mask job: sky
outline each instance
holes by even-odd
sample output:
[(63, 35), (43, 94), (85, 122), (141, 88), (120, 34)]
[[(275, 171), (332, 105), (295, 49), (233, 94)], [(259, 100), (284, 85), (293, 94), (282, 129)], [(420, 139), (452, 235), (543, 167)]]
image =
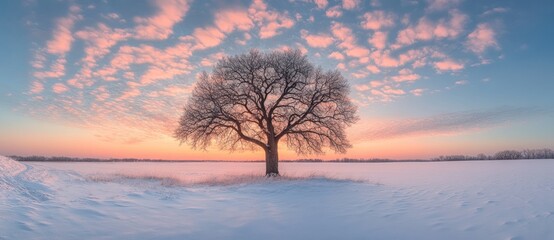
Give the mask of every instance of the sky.
[(326, 155), (300, 156), (281, 146), (280, 159), (315, 158), (332, 159), (345, 157), (360, 158), (422, 159), (451, 154), (490, 154), (500, 150), (554, 147), (554, 10), (554, 2), (547, 0), (528, 1), (506, 0), (473, 1), (465, 0), (280, 0), (189, 1), (185, 0), (133, 0), (103, 1), (26, 0), (0, 2), (0, 148), (0, 154), (117, 158), (191, 159), (210, 160), (263, 160), (263, 152), (223, 152), (215, 145), (205, 150), (196, 150), (173, 139), (172, 134), (199, 73), (210, 70), (219, 59), (255, 48), (264, 51), (301, 50), (312, 63), (326, 69), (338, 69), (350, 83), (352, 100), (358, 107), (359, 121), (346, 131), (353, 145), (346, 155), (327, 151)]

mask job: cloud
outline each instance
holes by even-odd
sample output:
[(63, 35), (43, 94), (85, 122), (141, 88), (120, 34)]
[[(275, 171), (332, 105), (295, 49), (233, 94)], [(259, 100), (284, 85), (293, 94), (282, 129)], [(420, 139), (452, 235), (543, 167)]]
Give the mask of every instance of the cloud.
[(436, 70), (440, 72), (449, 71), (458, 71), (464, 68), (464, 64), (460, 63), (450, 59), (446, 59), (448, 60), (439, 61), (434, 63), (434, 66)]
[(428, 0), (428, 5), (427, 10), (430, 11), (438, 11), (447, 9), (451, 9), (455, 7), (461, 3), (463, 1), (461, 0)]
[(192, 36), (184, 36), (180, 38), (182, 41), (186, 41), (190, 39), (194, 39), (196, 43), (194, 50), (200, 50), (214, 47), (220, 45), (229, 34), (234, 31), (239, 30), (244, 32), (244, 40), (238, 40), (238, 43), (242, 45), (246, 44), (246, 41), (250, 39), (251, 35), (246, 32), (250, 30), (254, 27), (254, 22), (250, 17), (248, 11), (244, 9), (225, 9), (215, 13), (214, 26), (201, 27), (194, 29)]
[(39, 79), (48, 78), (59, 78), (64, 76), (65, 74), (65, 65), (68, 61), (63, 57), (58, 57), (52, 65), (51, 64), (50, 70), (38, 71), (33, 74), (34, 77)]
[(378, 66), (390, 68), (395, 67), (399, 67), (404, 65), (413, 61), (425, 61), (429, 56), (438, 53), (428, 48), (420, 48), (418, 49), (411, 49), (405, 52), (401, 53), (397, 56), (390, 56), (390, 50), (387, 49), (383, 50), (377, 49), (379, 50), (371, 52), (371, 58)]
[(122, 19), (120, 15), (116, 13), (115, 13), (111, 12), (113, 13), (104, 14), (100, 15), (104, 18), (110, 20), (122, 22), (127, 22), (123, 19)]
[(141, 45), (137, 47), (129, 46), (122, 46), (111, 61), (109, 68), (114, 68), (118, 70), (115, 72), (130, 70), (132, 65), (146, 65), (147, 67), (143, 74), (140, 77), (140, 85), (148, 85), (156, 82), (160, 80), (170, 79), (176, 76), (186, 74), (190, 72), (192, 67), (187, 60), (192, 54), (192, 43), (180, 43), (163, 49), (159, 49), (148, 45)]
[(251, 29), (254, 25), (252, 19), (248, 15), (248, 11), (241, 9), (226, 9), (215, 14), (216, 18), (215, 20), (215, 24), (221, 31), (225, 33), (229, 33), (237, 29), (243, 31), (247, 31)]
[(342, 16), (343, 12), (341, 10), (340, 6), (336, 6), (329, 8), (326, 12), (326, 16), (330, 18), (337, 18)]
[(466, 42), (466, 45), (469, 50), (479, 55), (485, 52), (488, 48), (492, 48), (499, 49), (498, 43), (496, 39), (496, 33), (490, 24), (486, 23), (482, 23), (477, 25), (476, 29), (468, 35), (468, 38)]
[(67, 91), (69, 88), (65, 85), (61, 83), (57, 83), (52, 86), (53, 93), (54, 92), (58, 94), (60, 94)]
[(370, 53), (369, 49), (368, 49), (357, 44), (357, 40), (354, 35), (351, 29), (340, 23), (336, 22), (332, 24), (331, 29), (332, 34), (340, 41), (338, 47), (344, 49), (347, 56), (351, 57), (360, 58), (358, 59), (368, 57)]
[(32, 82), (30, 90), (30, 93), (34, 94), (38, 94), (42, 92), (44, 90), (44, 86), (43, 83), (42, 83), (38, 81), (33, 81), (35, 82)]
[(366, 91), (371, 89), (369, 85), (365, 84), (357, 84), (359, 85), (355, 85), (354, 87), (356, 90), (361, 92)]
[(385, 32), (378, 31), (373, 34), (371, 38), (368, 39), (368, 42), (378, 49), (384, 49), (386, 45), (387, 41), (387, 33)]
[(356, 78), (358, 79), (367, 77), (369, 74), (368, 72), (364, 71), (359, 71), (357, 72), (351, 73), (352, 77)]
[(314, 0), (314, 2), (317, 6), (317, 7), (321, 9), (325, 8), (328, 4), (328, 1), (326, 0)]
[(376, 74), (377, 73), (381, 72), (381, 71), (377, 66), (373, 65), (367, 65), (366, 68), (368, 70), (372, 73)]
[(412, 25), (398, 32), (396, 41), (397, 43), (394, 48), (398, 48), (404, 46), (413, 44), (419, 41), (429, 41), (434, 39), (453, 38), (460, 36), (468, 19), (468, 17), (456, 10), (449, 11), (450, 19), (441, 19), (436, 22), (433, 22), (426, 17), (421, 17), (416, 25)]
[(407, 69), (403, 69), (399, 71), (399, 75), (393, 76), (390, 79), (396, 82), (412, 82), (417, 80), (421, 78), (421, 76), (412, 72), (411, 70)]
[(484, 12), (482, 15), (485, 16), (501, 13), (505, 13), (509, 11), (509, 9), (504, 7), (497, 7), (493, 8)]
[(366, 140), (378, 140), (395, 138), (409, 136), (427, 136), (447, 134), (457, 134), (494, 127), (546, 113), (547, 111), (543, 109), (528, 107), (502, 107), (490, 109), (456, 112), (441, 114), (423, 118), (417, 118), (398, 120), (386, 122), (378, 126), (373, 127), (362, 133), (356, 138), (363, 138)]
[(407, 93), (404, 90), (396, 88), (394, 88), (390, 86), (386, 86), (381, 89), (381, 90), (383, 93), (391, 95), (403, 95)]
[(196, 40), (198, 44), (197, 47), (199, 49), (204, 49), (214, 47), (218, 45), (223, 41), (226, 36), (223, 32), (216, 27), (207, 27), (205, 28), (196, 28), (193, 32), (193, 36)]
[(209, 67), (213, 66), (216, 62), (226, 56), (227, 55), (223, 52), (219, 52), (210, 55), (204, 58), (200, 61), (200, 65), (205, 67)]
[(160, 40), (167, 39), (173, 32), (173, 26), (182, 20), (189, 8), (189, 4), (187, 0), (153, 0), (154, 5), (157, 9), (157, 12), (152, 17), (136, 17), (134, 20), (137, 25), (135, 29), (135, 37), (139, 39), (154, 40)]
[(249, 13), (252, 18), (257, 24), (260, 27), (259, 36), (262, 39), (270, 38), (275, 36), (281, 33), (280, 30), (285, 29), (292, 28), (295, 23), (293, 19), (289, 17), (287, 13), (282, 13), (275, 11), (267, 9), (267, 5), (261, 0), (254, 0), (248, 10)]
[(404, 90), (394, 87), (387, 85), (385, 85), (379, 89), (376, 88), (378, 87), (374, 87), (369, 91), (371, 95), (367, 97), (370, 102), (389, 102), (398, 97), (407, 94)]
[(381, 10), (375, 10), (377, 11), (368, 12), (363, 15), (363, 20), (361, 24), (362, 28), (372, 30), (381, 30), (379, 29), (390, 27), (394, 25), (395, 21), (394, 22), (395, 18), (393, 13), (387, 13)]
[(330, 36), (326, 34), (309, 34), (307, 30), (301, 30), (301, 36), (307, 43), (310, 47), (319, 48), (325, 48), (332, 44), (335, 40)]
[(459, 80), (454, 83), (457, 85), (465, 85), (469, 83), (467, 80)]
[(346, 9), (350, 10), (355, 8), (359, 6), (360, 2), (360, 0), (342, 0), (342, 6), (345, 10)]
[(415, 96), (422, 96), (422, 95), (425, 91), (425, 89), (417, 88), (419, 89), (414, 89), (409, 92), (411, 93)]
[(334, 52), (333, 52), (327, 57), (337, 60), (344, 60), (345, 56), (344, 58), (344, 55), (336, 51)]
[[(65, 75), (66, 54), (70, 51), (74, 40), (72, 30), (76, 22), (84, 18), (80, 14), (81, 10), (79, 6), (73, 5), (69, 7), (69, 12), (67, 16), (57, 19), (55, 26), (52, 32), (52, 38), (46, 42), (45, 49), (41, 49), (35, 52), (35, 55), (31, 63), (35, 71), (33, 74), (34, 77), (39, 79), (50, 78), (59, 78)], [(50, 66), (47, 66), (48, 59), (47, 54), (54, 54), (54, 60), (51, 60)], [(39, 88), (32, 87), (32, 89), (38, 90)], [(33, 91), (37, 93), (41, 91)]]
[(55, 54), (62, 55), (70, 51), (72, 43), (74, 39), (72, 35), (72, 29), (77, 20), (79, 20), (83, 17), (79, 14), (81, 10), (78, 6), (74, 5), (69, 8), (71, 9), (68, 16), (61, 18), (56, 21), (56, 26), (53, 32), (52, 39), (47, 42), (46, 47), (47, 52), (51, 54)]
[(359, 84), (354, 86), (355, 89), (361, 92), (364, 92), (371, 89), (375, 89), (380, 87), (384, 85), (385, 83), (384, 81), (380, 81), (374, 80), (372, 81), (371, 81), (367, 84)]
[(83, 30), (79, 31), (75, 34), (78, 38), (83, 40), (86, 44), (84, 51), (86, 56), (81, 60), (85, 65), (86, 68), (89, 69), (97, 65), (97, 60), (110, 53), (110, 49), (114, 46), (119, 42), (123, 41), (131, 37), (131, 33), (124, 29), (111, 28), (106, 25), (100, 22), (96, 27), (87, 27)]

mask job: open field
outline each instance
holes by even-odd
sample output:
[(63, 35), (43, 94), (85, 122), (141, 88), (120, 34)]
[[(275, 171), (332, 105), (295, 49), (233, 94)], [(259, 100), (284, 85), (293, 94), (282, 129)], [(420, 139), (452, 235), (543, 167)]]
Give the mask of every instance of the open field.
[(281, 163), (282, 171), (286, 176), (279, 180), (271, 180), (257, 175), (265, 169), (263, 163), (46, 163), (30, 162), (20, 163), (1, 157), (0, 186), (0, 239), (150, 239), (154, 238), (173, 239), (550, 239), (554, 237), (554, 177), (551, 172), (554, 167), (554, 161), (548, 160), (398, 163)]

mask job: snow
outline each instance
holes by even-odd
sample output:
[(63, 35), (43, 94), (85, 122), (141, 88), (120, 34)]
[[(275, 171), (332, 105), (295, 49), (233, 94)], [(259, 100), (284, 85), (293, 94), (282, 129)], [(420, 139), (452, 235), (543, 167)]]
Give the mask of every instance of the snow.
[(277, 180), (257, 175), (265, 170), (262, 163), (20, 163), (0, 156), (0, 239), (554, 239), (554, 160), (486, 161), (417, 163), (282, 163), (279, 170), (287, 175)]

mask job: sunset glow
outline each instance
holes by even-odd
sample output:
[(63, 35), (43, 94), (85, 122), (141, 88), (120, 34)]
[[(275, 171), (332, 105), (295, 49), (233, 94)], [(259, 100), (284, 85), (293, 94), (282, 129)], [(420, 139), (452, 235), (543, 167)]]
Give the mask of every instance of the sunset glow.
[(464, 154), (493, 153), (499, 150), (554, 147), (554, 68), (552, 58), (554, 35), (554, 4), (547, 1), (486, 1), (432, 0), (410, 1), (312, 0), (268, 1), (260, 0), (212, 1), (164, 0), (118, 1), (42, 1), (26, 0), (21, 2), (5, 1), (0, 3), (2, 37), (0, 45), (0, 155), (31, 155), (118, 158), (140, 158), (182, 160), (262, 160), (263, 152), (226, 152), (212, 145), (208, 151), (196, 150), (172, 138), (182, 109), (195, 86), (199, 73), (210, 70), (219, 59), (254, 49), (261, 51), (299, 49), (313, 63), (325, 69), (338, 69), (351, 85), (351, 99), (357, 106), (360, 120), (346, 131), (353, 146), (346, 154), (336, 154), (331, 151), (324, 155), (300, 156), (281, 145), (280, 159), (316, 158), (331, 159), (347, 157), (358, 158), (425, 159), (447, 154)]

